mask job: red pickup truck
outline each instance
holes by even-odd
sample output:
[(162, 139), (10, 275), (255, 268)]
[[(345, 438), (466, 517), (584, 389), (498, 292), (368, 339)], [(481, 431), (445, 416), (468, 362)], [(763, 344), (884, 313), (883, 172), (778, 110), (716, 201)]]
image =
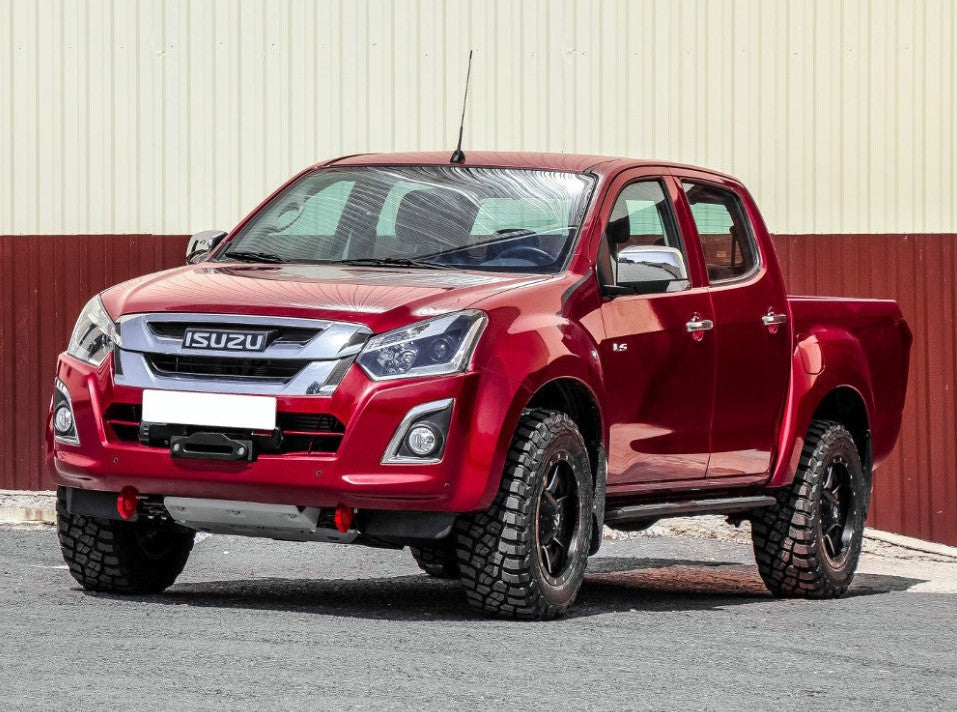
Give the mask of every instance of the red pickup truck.
[(778, 596), (833, 597), (845, 592), (856, 569), (874, 470), (896, 442), (905, 395), (911, 334), (895, 302), (787, 296), (768, 231), (748, 190), (729, 175), (677, 164), (575, 155), (476, 153), (450, 164), (445, 153), (351, 155), (314, 166), (291, 179), (229, 233), (199, 233), (190, 241), (186, 266), (122, 283), (90, 299), (58, 364), (47, 438), (49, 468), (59, 488), (59, 535), (64, 559), (83, 588), (118, 593), (159, 592), (172, 584), (185, 565), (196, 531), (405, 548), (429, 575), (460, 578), (468, 603), (489, 614), (521, 618), (554, 618), (572, 605), (604, 527), (639, 530), (664, 517), (712, 512), (750, 521), (758, 568), (769, 589)]

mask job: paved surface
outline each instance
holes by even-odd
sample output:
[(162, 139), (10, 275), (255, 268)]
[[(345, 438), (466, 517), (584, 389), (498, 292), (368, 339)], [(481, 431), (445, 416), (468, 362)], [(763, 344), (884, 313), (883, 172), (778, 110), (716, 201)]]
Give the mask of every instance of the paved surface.
[[(289, 544), (216, 536), (200, 540), (180, 582), (164, 596), (125, 599), (84, 594), (63, 569), (52, 530), (0, 530), (0, 711), (49, 709), (250, 710), (430, 710), (503, 708), (563, 710), (711, 709), (840, 710), (954, 709), (957, 702), (957, 597), (946, 581), (957, 580), (957, 563), (890, 562), (893, 573), (861, 573), (849, 597), (828, 602), (770, 600), (759, 582), (746, 543), (668, 536), (604, 542), (572, 615), (561, 621), (533, 624), (484, 620), (466, 610), (457, 585), (420, 576), (408, 553), (316, 544)], [(866, 568), (883, 571), (879, 557), (871, 556)], [(915, 569), (939, 580), (902, 574)]]

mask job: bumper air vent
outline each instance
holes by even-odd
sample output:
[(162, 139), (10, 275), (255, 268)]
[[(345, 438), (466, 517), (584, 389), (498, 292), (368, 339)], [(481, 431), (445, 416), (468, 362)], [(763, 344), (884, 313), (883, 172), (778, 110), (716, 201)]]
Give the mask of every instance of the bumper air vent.
[(137, 404), (113, 403), (105, 410), (104, 419), (115, 440), (123, 442), (138, 442), (151, 447), (166, 448), (168, 439), (173, 435), (186, 436), (199, 432), (217, 432), (233, 437), (239, 437), (252, 440), (257, 454), (316, 453), (336, 453), (345, 431), (345, 425), (335, 417), (329, 414), (278, 412), (277, 417), (277, 429), (272, 432), (246, 431), (193, 426), (167, 425), (150, 425), (147, 433), (141, 432), (141, 406)]

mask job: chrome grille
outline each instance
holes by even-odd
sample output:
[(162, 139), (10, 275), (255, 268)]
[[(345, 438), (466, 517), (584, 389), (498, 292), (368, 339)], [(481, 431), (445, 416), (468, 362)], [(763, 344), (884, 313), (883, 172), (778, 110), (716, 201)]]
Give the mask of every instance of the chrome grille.
[[(160, 389), (284, 395), (331, 395), (372, 332), (360, 324), (309, 319), (221, 314), (157, 313), (126, 316), (119, 320), (122, 347), (115, 353), (115, 379), (118, 384)], [(270, 334), (264, 350), (258, 352), (208, 349), (198, 350), (183, 347), (185, 331), (192, 328), (218, 330), (259, 330)]]

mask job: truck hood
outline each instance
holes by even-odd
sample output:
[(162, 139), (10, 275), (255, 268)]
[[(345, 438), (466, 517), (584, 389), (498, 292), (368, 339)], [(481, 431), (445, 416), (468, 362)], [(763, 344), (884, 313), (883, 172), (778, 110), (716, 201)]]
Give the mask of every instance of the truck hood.
[(103, 305), (115, 320), (124, 315), (149, 312), (192, 312), (284, 316), (328, 319), (364, 323), (375, 331), (387, 330), (425, 316), (468, 307), (493, 294), (554, 278), (554, 276), (441, 270), (323, 265), (281, 265), (201, 263), (144, 276), (115, 286), (102, 294)]

